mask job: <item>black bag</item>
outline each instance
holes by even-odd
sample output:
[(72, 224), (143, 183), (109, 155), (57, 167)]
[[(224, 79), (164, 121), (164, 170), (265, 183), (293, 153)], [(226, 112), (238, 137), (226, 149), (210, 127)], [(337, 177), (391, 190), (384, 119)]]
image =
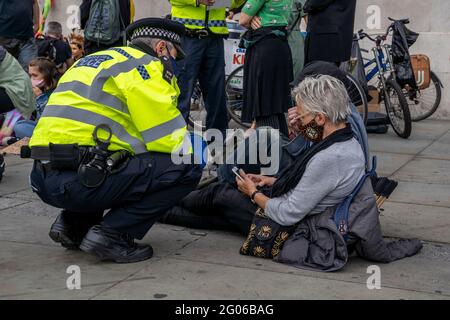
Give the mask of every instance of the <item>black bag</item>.
[(57, 51), (56, 47), (55, 46), (55, 42), (59, 40), (50, 38), (47, 37), (43, 37), (45, 38), (37, 39), (36, 43), (38, 48), (38, 57), (45, 57), (56, 63)]
[(389, 121), (386, 115), (378, 112), (369, 112), (368, 114), (368, 118), (366, 128), (367, 133), (374, 133), (383, 134), (387, 132), (388, 130), (388, 125)]
[(265, 213), (263, 209), (258, 208), (253, 219), (248, 236), (240, 249), (240, 254), (264, 258), (274, 258), (279, 254), (284, 243), (290, 236), (295, 229), (295, 226), (282, 226), (269, 218)]
[(417, 89), (416, 81), (410, 58), (409, 49), (416, 41), (419, 35), (419, 34), (412, 31), (406, 28), (404, 24), (400, 21), (396, 21), (393, 26), (392, 53), (394, 68), (396, 76), (396, 80), (402, 88), (408, 85), (413, 89)]

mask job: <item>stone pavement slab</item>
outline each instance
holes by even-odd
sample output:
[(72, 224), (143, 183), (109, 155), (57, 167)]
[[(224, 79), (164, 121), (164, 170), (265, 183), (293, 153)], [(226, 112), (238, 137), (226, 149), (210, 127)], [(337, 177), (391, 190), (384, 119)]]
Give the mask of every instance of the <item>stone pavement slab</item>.
[(377, 157), (377, 172), (379, 176), (390, 176), (414, 158), (414, 155), (402, 154), (382, 152), (377, 151), (370, 154)]
[(386, 236), (397, 237), (411, 238), (415, 237), (423, 240), (446, 243), (450, 243), (450, 208), (431, 206), (399, 203), (391, 201), (386, 201), (380, 215), (380, 219), (383, 232)]
[[(409, 141), (399, 138), (391, 131), (384, 135), (369, 135), (370, 148), (378, 158), (378, 175), (395, 177), (400, 183), (381, 211), (380, 219), (384, 234), (388, 237), (415, 237), (424, 241), (424, 248), (418, 255), (388, 264), (378, 264), (381, 271), (382, 290), (367, 290), (367, 268), (374, 263), (353, 257), (340, 272), (326, 273), (302, 270), (262, 259), (238, 255), (238, 250), (245, 238), (234, 233), (205, 230), (195, 230), (175, 226), (156, 224), (141, 242), (153, 245), (155, 255), (152, 259), (136, 264), (123, 265), (99, 262), (96, 258), (80, 251), (69, 251), (52, 242), (48, 236), (48, 231), (59, 210), (43, 203), (29, 188), (28, 179), (32, 162), (11, 156), (6, 157), (7, 169), (5, 177), (0, 186), (0, 299), (263, 299), (450, 299), (450, 121), (426, 121), (413, 124), (413, 133)], [(82, 290), (68, 290), (66, 268), (71, 265), (79, 265), (82, 275)]]
[[(408, 163), (397, 172), (393, 176), (394, 179), (400, 181), (409, 181), (426, 182), (430, 184), (438, 184), (443, 185), (443, 189), (446, 185), (450, 185), (450, 160), (442, 160), (430, 159), (418, 158), (414, 159)], [(450, 196), (450, 189), (449, 192), (449, 198)]]
[(334, 280), (322, 279), (249, 268), (192, 261), (187, 262), (170, 258), (163, 261), (158, 261), (144, 269), (135, 275), (135, 280), (124, 281), (96, 297), (100, 299), (126, 299), (132, 296), (141, 299), (153, 299), (159, 295), (169, 299), (283, 299), (352, 299), (356, 298), (363, 299), (444, 299), (442, 295), (411, 291), (406, 291), (393, 288), (385, 287), (380, 290), (368, 290), (365, 284)]

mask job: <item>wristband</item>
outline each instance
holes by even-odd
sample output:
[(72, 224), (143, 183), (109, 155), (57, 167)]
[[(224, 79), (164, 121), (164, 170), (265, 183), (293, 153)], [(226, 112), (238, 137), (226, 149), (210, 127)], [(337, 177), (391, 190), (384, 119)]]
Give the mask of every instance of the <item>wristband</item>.
[(250, 198), (253, 203), (255, 203), (254, 197), (255, 199), (256, 194), (261, 193), (263, 192), (259, 190), (254, 191), (251, 195)]

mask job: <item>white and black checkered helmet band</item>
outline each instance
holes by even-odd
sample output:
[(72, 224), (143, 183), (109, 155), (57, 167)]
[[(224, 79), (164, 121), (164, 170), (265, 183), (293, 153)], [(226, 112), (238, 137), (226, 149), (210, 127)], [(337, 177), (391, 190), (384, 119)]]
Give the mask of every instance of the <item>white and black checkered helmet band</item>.
[(167, 40), (174, 43), (178, 44), (182, 41), (181, 40), (180, 36), (176, 33), (163, 29), (151, 27), (139, 27), (141, 28), (136, 28), (133, 32), (131, 39), (132, 40), (142, 37), (147, 37), (163, 39)]

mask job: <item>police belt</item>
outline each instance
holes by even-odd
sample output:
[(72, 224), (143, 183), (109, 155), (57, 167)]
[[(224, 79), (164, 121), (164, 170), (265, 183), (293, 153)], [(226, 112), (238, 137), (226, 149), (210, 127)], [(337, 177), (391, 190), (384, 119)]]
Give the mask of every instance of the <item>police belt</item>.
[(185, 35), (187, 36), (187, 37), (200, 39), (207, 38), (216, 38), (214, 37), (226, 38), (229, 36), (227, 35), (216, 34), (207, 29), (201, 29), (197, 30), (193, 29), (188, 29), (187, 27)]
[[(52, 151), (49, 147), (41, 147), (38, 146), (30, 148), (28, 152), (22, 148), (21, 153), (21, 158), (31, 158), (35, 160), (46, 161), (50, 161), (54, 160), (54, 157)], [(88, 152), (90, 147), (86, 146), (79, 147), (67, 149), (66, 153), (68, 157), (74, 158), (78, 160), (78, 163), (82, 159), (84, 155)], [(23, 155), (29, 152), (29, 156)]]

